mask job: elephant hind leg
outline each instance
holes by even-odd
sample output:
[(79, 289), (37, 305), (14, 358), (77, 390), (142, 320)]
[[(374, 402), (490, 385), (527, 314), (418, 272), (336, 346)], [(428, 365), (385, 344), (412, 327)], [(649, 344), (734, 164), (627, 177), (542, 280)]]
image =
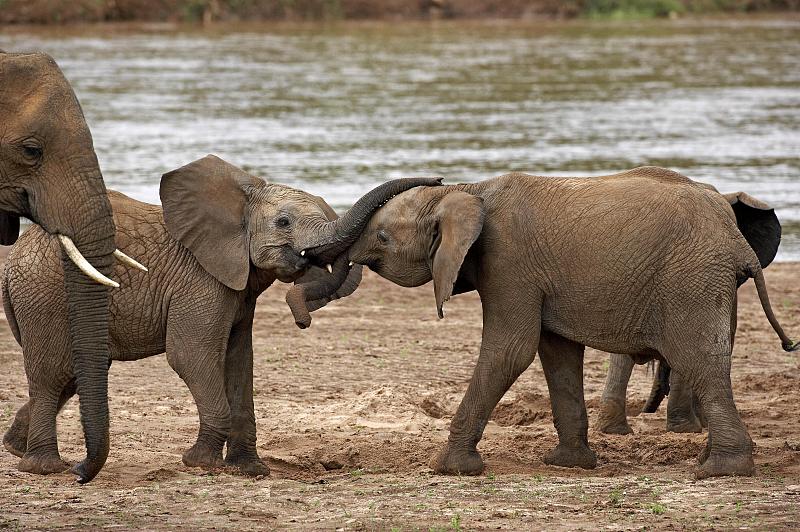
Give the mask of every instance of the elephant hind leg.
[[(4, 447), (12, 454), (19, 457), (23, 457), (27, 449), (31, 402), (29, 399), (16, 413), (13, 423), (6, 432), (3, 438)], [(64, 388), (60, 395), (57, 407), (57, 412), (59, 412), (70, 398), (76, 393), (76, 384), (74, 378)]]
[(539, 354), (548, 386), (555, 425), (559, 439), (558, 446), (545, 454), (543, 460), (546, 464), (567, 467), (577, 467), (588, 469), (596, 467), (597, 461), (596, 454), (588, 447), (588, 420), (584, 398), (583, 373), (584, 346), (547, 331), (541, 333), (539, 345)]
[(698, 479), (716, 476), (750, 476), (754, 474), (754, 464), (752, 456), (753, 444), (745, 426), (739, 415), (734, 402), (730, 377), (731, 357), (731, 350), (727, 335), (722, 336), (711, 331), (705, 331), (707, 337), (726, 338), (723, 342), (696, 350), (682, 347), (674, 348), (670, 353), (665, 355), (673, 369), (686, 378), (696, 393), (709, 427), (708, 444), (699, 460), (701, 464), (695, 473)]
[(670, 392), (667, 409), (666, 431), (681, 433), (697, 433), (702, 432), (703, 426), (699, 412), (700, 407), (699, 400), (689, 384), (678, 372), (672, 371), (670, 377)]
[(608, 434), (629, 434), (633, 432), (627, 421), (626, 408), (626, 402), (627, 388), (634, 365), (633, 359), (627, 355), (615, 353), (610, 355), (609, 362), (609, 370), (606, 380), (605, 388), (602, 396), (599, 410), (598, 427), (601, 432)]

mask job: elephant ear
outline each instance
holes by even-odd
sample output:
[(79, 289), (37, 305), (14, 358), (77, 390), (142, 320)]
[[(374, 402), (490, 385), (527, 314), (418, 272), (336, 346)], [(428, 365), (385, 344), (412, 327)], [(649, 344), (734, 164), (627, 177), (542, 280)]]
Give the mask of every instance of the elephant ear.
[(244, 187), (263, 185), (263, 181), (213, 155), (209, 155), (161, 176), (160, 197), (162, 202), (166, 227), (170, 234), (189, 250), (207, 272), (222, 283), (232, 289), (241, 291), (246, 286), (250, 269), (247, 197)]
[(726, 193), (724, 196), (733, 208), (738, 228), (757, 255), (762, 268), (767, 267), (775, 257), (781, 240), (781, 225), (772, 207), (765, 203), (743, 192)]
[(464, 259), (470, 248), (482, 231), (485, 213), (482, 199), (461, 191), (448, 193), (439, 203), (434, 213), (435, 224), (429, 258), (433, 280), (438, 317), (443, 319), (443, 305), (450, 297)]
[(6, 246), (14, 244), (19, 236), (20, 224), (19, 216), (11, 213), (0, 212), (0, 245), (6, 245)]

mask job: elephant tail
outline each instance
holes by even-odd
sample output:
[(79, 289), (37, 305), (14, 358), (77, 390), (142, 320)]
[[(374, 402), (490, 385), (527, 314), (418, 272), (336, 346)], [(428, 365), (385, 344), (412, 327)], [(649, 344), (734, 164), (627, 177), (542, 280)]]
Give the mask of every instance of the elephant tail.
[(762, 269), (760, 265), (756, 266), (754, 264), (752, 277), (753, 276), (756, 288), (761, 304), (763, 310), (769, 322), (781, 340), (783, 349), (788, 352), (800, 350), (800, 342), (794, 342), (787, 336), (782, 327), (775, 316), (770, 303), (768, 292)]
[(12, 332), (18, 344), (21, 345), (21, 338), (19, 328), (14, 311), (13, 305), (11, 299), (8, 288), (8, 260), (3, 270), (1, 286), (3, 306), (7, 321)]

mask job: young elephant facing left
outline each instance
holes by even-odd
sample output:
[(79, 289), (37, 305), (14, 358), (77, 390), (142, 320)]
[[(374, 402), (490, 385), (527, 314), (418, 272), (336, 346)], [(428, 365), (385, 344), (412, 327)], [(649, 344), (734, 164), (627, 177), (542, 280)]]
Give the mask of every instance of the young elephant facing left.
[[(196, 443), (182, 455), (185, 465), (209, 468), (230, 465), (251, 476), (270, 473), (257, 454), (252, 382), (252, 324), (257, 297), (277, 279), (291, 283), (307, 273), (311, 264), (300, 252), (335, 234), (343, 247), (355, 239), (372, 210), (398, 192), (421, 183), (409, 179), (373, 192), (369, 202), (360, 201), (341, 218), (319, 197), (281, 185), (267, 183), (215, 157), (210, 155), (164, 175), (161, 185), (162, 209), (113, 192), (109, 193), (117, 230), (117, 246), (140, 258), (150, 269), (149, 275), (118, 266), (114, 272), (122, 287), (111, 292), (110, 348), (112, 360), (134, 360), (166, 352), (168, 362), (189, 387), (197, 406), (201, 425)], [(3, 298), (7, 319), (22, 349), (29, 386), (30, 401), (19, 410), (3, 444), (12, 453), (21, 457), (20, 470), (43, 474), (64, 471), (68, 466), (59, 455), (56, 436), (56, 413), (75, 392), (60, 252), (57, 242), (37, 226), (27, 231), (10, 253), (2, 281)], [(326, 277), (340, 279), (323, 299), (315, 301), (315, 307), (353, 291), (360, 280), (360, 269), (352, 268), (348, 274), (317, 272), (313, 284), (325, 284)], [(227, 441), (227, 453), (223, 462), (222, 450)]]

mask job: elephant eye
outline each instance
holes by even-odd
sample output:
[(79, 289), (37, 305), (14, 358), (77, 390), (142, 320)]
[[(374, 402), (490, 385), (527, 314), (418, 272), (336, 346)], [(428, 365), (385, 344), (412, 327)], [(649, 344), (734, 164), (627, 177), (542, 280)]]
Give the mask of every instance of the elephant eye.
[(43, 154), (42, 148), (36, 145), (30, 144), (25, 144), (21, 147), (26, 158), (37, 161), (41, 159)]
[(282, 217), (277, 218), (275, 222), (276, 227), (284, 228), (288, 227), (290, 225), (290, 221), (288, 217), (284, 216), (280, 216)]
[(386, 244), (388, 242), (389, 238), (388, 234), (383, 230), (379, 230), (377, 234), (378, 241), (382, 244)]

